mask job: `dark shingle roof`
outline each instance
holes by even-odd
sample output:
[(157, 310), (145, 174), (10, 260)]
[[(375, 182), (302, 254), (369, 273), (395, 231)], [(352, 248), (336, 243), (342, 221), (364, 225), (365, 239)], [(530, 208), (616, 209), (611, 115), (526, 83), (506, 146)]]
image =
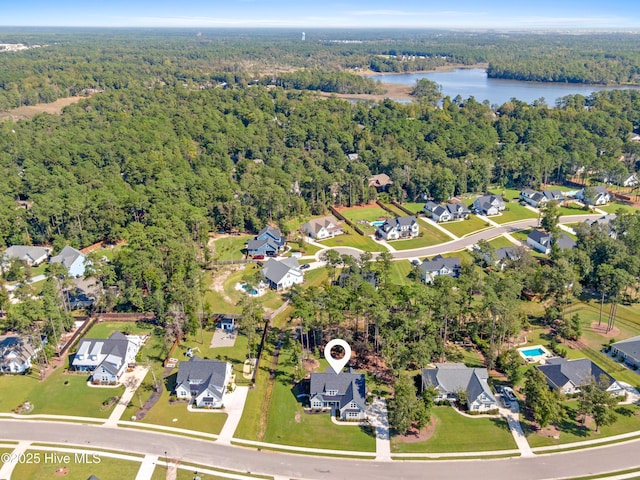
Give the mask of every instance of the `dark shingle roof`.
[(584, 359), (567, 360), (562, 358), (557, 357), (546, 360), (546, 365), (541, 365), (536, 367), (545, 375), (548, 384), (553, 387), (560, 388), (567, 384), (570, 380), (576, 387), (589, 382), (592, 378), (598, 381), (604, 378), (607, 382), (607, 388), (616, 381), (610, 375), (597, 365), (590, 360)]
[(199, 395), (208, 388), (218, 400), (222, 399), (226, 387), (225, 383), (227, 367), (227, 362), (212, 360), (204, 360), (194, 355), (188, 362), (180, 362), (176, 383), (176, 388), (182, 385), (189, 391), (197, 391)]
[(402, 216), (400, 217), (396, 217), (392, 219), (387, 219), (384, 224), (378, 227), (387, 233), (393, 229), (403, 227), (410, 226), (416, 222), (416, 216)]
[(495, 400), (487, 382), (488, 378), (488, 372), (486, 368), (470, 368), (461, 363), (438, 363), (435, 368), (422, 370), (423, 385), (431, 385), (444, 392), (449, 393), (456, 393), (461, 390), (467, 391), (469, 403), (472, 403), (483, 393)]
[(456, 257), (451, 257), (449, 258), (438, 255), (431, 260), (425, 259), (420, 266), (420, 270), (424, 272), (431, 272), (440, 271), (444, 267), (454, 271), (461, 268), (460, 258)]
[(71, 267), (78, 257), (85, 257), (81, 252), (70, 246), (65, 246), (58, 255), (54, 256), (50, 259), (50, 263), (60, 263), (68, 269)]
[(636, 336), (628, 339), (617, 342), (612, 344), (616, 349), (635, 361), (638, 362), (640, 361), (640, 336)]
[[(326, 372), (322, 373), (312, 373), (310, 381), (310, 397), (331, 398), (339, 401), (339, 408), (341, 409), (350, 402), (354, 401), (363, 408), (365, 407), (366, 387), (364, 374), (349, 372), (343, 372), (336, 374), (331, 368), (327, 368)], [(337, 395), (329, 396), (325, 393), (332, 390), (337, 391)]]

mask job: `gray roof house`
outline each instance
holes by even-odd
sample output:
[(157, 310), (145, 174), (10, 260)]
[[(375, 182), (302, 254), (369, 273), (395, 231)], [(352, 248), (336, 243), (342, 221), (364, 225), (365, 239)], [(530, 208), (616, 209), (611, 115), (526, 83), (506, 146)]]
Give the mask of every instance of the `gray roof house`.
[(369, 178), (369, 186), (375, 187), (377, 191), (386, 191), (389, 186), (393, 185), (393, 182), (387, 174), (383, 173), (381, 174), (376, 174)]
[(495, 264), (502, 270), (504, 270), (509, 262), (517, 261), (521, 259), (521, 251), (516, 247), (502, 247), (495, 250)]
[(585, 192), (586, 188), (580, 189), (576, 195), (576, 199), (582, 200), (585, 204), (598, 206), (608, 204), (611, 200), (611, 195), (607, 192), (606, 187), (602, 186), (595, 186), (593, 187), (589, 187), (593, 192), (593, 198), (585, 198)]
[(65, 246), (58, 255), (51, 257), (48, 263), (60, 263), (66, 268), (70, 276), (75, 277), (83, 276), (85, 272), (86, 258), (80, 251), (70, 246)]
[(449, 203), (442, 205), (438, 205), (430, 201), (425, 204), (424, 209), (425, 213), (430, 214), (432, 219), (437, 222), (445, 222), (453, 220), (466, 219), (470, 213), (466, 205), (459, 203)]
[(201, 359), (194, 355), (188, 362), (180, 362), (175, 389), (176, 396), (181, 399), (186, 399), (198, 407), (211, 408), (220, 408), (224, 406), (225, 395), (232, 387), (233, 378), (232, 365), (228, 362)]
[(319, 240), (330, 238), (343, 233), (343, 227), (333, 215), (310, 220), (301, 226), (301, 230), (310, 237)]
[(364, 374), (355, 373), (351, 369), (347, 372), (336, 373), (329, 366), (324, 373), (312, 373), (310, 380), (310, 404), (312, 409), (331, 410), (332, 414), (339, 415), (342, 420), (366, 420), (366, 387)]
[(615, 394), (623, 394), (624, 388), (617, 381), (601, 368), (590, 360), (586, 359), (579, 359), (569, 360), (559, 357), (555, 357), (546, 360), (544, 365), (535, 366), (543, 373), (550, 388), (555, 389), (564, 394), (574, 394), (579, 392), (581, 386), (589, 382), (593, 379), (606, 382), (608, 391)]
[(4, 335), (0, 337), (0, 372), (5, 373), (23, 373), (32, 367), (32, 361), (36, 358), (37, 354), (41, 349), (41, 345), (34, 346), (32, 340), (28, 337), (16, 335)]
[(75, 354), (71, 365), (74, 370), (92, 372), (92, 381), (95, 383), (116, 384), (129, 366), (135, 365), (135, 358), (139, 349), (139, 345), (120, 332), (114, 332), (108, 339), (82, 339), (79, 344), (77, 353)]
[(413, 238), (418, 236), (419, 232), (419, 225), (415, 216), (401, 216), (391, 219), (387, 219), (384, 224), (379, 226), (376, 231), (376, 235), (385, 240), (394, 240), (406, 238)]
[(543, 206), (550, 201), (555, 201), (559, 203), (563, 201), (564, 197), (563, 193), (559, 190), (554, 190), (536, 191), (529, 189), (525, 189), (520, 192), (520, 199), (525, 202), (534, 207), (539, 207)]
[(527, 236), (527, 244), (540, 253), (549, 254), (551, 253), (553, 243), (556, 242), (558, 247), (562, 250), (575, 248), (576, 242), (564, 232), (561, 232), (556, 241), (551, 234), (541, 230), (535, 229)]
[(467, 408), (473, 412), (484, 412), (497, 409), (498, 404), (488, 384), (488, 372), (486, 368), (470, 368), (461, 363), (436, 363), (436, 368), (422, 369), (422, 385), (423, 389), (433, 386), (439, 393), (437, 400), (450, 400), (457, 399), (458, 392), (463, 391), (467, 393)]
[(15, 259), (21, 260), (32, 266), (36, 266), (45, 261), (48, 257), (51, 249), (46, 247), (19, 245), (12, 245), (0, 254), (4, 257), (3, 263)]
[(289, 257), (281, 260), (277, 260), (272, 258), (265, 263), (262, 269), (262, 275), (271, 288), (275, 290), (282, 290), (303, 282), (304, 277), (299, 265), (298, 261), (294, 258)]
[(592, 227), (597, 227), (602, 229), (606, 231), (608, 230), (608, 235), (612, 238), (617, 238), (617, 232), (614, 226), (613, 221), (617, 218), (616, 214), (607, 214), (597, 219), (592, 221), (586, 220), (585, 223)]
[(473, 202), (472, 207), (473, 211), (476, 213), (488, 216), (495, 215), (499, 214), (501, 211), (505, 210), (506, 206), (504, 201), (500, 195), (481, 195)]
[(636, 368), (640, 367), (640, 336), (634, 337), (611, 344), (611, 351), (612, 355), (620, 356), (624, 358), (625, 363)]
[(449, 276), (455, 278), (459, 276), (461, 268), (461, 263), (459, 257), (451, 257), (449, 258), (438, 255), (431, 260), (425, 259), (420, 266), (422, 280), (426, 283), (432, 283), (437, 276)]

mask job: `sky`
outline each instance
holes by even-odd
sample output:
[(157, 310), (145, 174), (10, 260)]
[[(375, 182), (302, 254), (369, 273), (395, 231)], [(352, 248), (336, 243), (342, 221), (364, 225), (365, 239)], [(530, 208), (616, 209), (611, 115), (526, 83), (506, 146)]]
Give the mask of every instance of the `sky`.
[(94, 2), (85, 0), (2, 0), (0, 10), (0, 26), (147, 27), (235, 28), (240, 27), (303, 28), (448, 28), (549, 29), (577, 29), (640, 30), (640, 10), (636, 0), (528, 0), (459, 0), (455, 1), (413, 0), (297, 0), (172, 0), (107, 0)]

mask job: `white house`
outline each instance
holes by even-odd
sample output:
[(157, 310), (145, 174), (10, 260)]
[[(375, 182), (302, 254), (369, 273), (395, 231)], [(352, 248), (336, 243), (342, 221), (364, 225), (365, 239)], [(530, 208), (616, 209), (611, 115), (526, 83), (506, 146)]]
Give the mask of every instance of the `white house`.
[(384, 224), (379, 226), (376, 231), (376, 235), (385, 240), (395, 240), (405, 238), (413, 238), (418, 236), (419, 232), (419, 225), (415, 216), (404, 216), (400, 217), (396, 217), (393, 219), (387, 219)]
[(430, 387), (435, 388), (438, 393), (436, 400), (457, 400), (459, 392), (464, 391), (467, 396), (467, 408), (473, 412), (485, 412), (498, 409), (498, 404), (488, 384), (488, 372), (486, 368), (470, 368), (461, 363), (436, 363), (435, 368), (422, 369), (422, 384), (423, 390)]
[(65, 266), (71, 277), (79, 277), (84, 276), (87, 259), (81, 252), (70, 246), (65, 246), (59, 254), (50, 258), (49, 263), (59, 263)]
[[(576, 195), (577, 199), (588, 205), (593, 205), (598, 206), (608, 204), (611, 200), (611, 195), (604, 186), (596, 186), (584, 188), (578, 191)], [(585, 193), (589, 195), (589, 199), (585, 197)], [(592, 193), (591, 195), (589, 192), (590, 190)]]
[(305, 223), (301, 226), (301, 230), (310, 237), (317, 240), (321, 240), (333, 237), (344, 233), (343, 228), (338, 222), (338, 220), (333, 216), (328, 216), (320, 218), (313, 219)]
[(565, 250), (575, 248), (576, 242), (564, 232), (560, 232), (556, 240), (551, 234), (535, 228), (527, 237), (527, 244), (540, 253), (549, 254), (551, 253), (553, 244), (556, 243), (558, 248)]
[(262, 271), (262, 275), (271, 288), (275, 290), (281, 290), (289, 288), (296, 284), (300, 284), (304, 281), (304, 277), (297, 260), (293, 258), (286, 258), (282, 260), (278, 260), (271, 258), (264, 264)]
[(41, 349), (41, 345), (34, 346), (31, 339), (29, 337), (14, 335), (4, 335), (0, 337), (0, 373), (12, 373), (16, 374), (23, 373), (32, 367), (32, 363)]
[(127, 368), (135, 366), (136, 362), (136, 356), (140, 347), (140, 343), (130, 339), (121, 332), (114, 332), (108, 339), (82, 339), (71, 365), (74, 370), (92, 372), (91, 378), (94, 383), (113, 384), (118, 382)]
[(25, 261), (30, 266), (36, 266), (47, 260), (51, 249), (46, 247), (19, 245), (13, 245), (8, 248), (1, 254), (3, 257), (3, 264), (14, 259)]
[(366, 406), (365, 402), (366, 394), (365, 376), (351, 370), (337, 374), (329, 366), (324, 373), (312, 373), (310, 380), (310, 404), (312, 409), (329, 410), (343, 420), (366, 420)]
[(455, 278), (459, 276), (461, 269), (461, 265), (460, 258), (456, 257), (447, 258), (440, 255), (438, 255), (431, 260), (425, 259), (418, 269), (420, 269), (423, 282), (428, 283), (432, 283), (437, 276), (449, 276)]
[(541, 207), (545, 205), (550, 201), (555, 201), (558, 203), (564, 201), (564, 197), (563, 193), (559, 190), (536, 191), (529, 189), (525, 189), (520, 192), (520, 199), (525, 202), (534, 207)]
[(488, 216), (497, 215), (501, 212), (505, 210), (506, 206), (504, 201), (500, 195), (482, 195), (477, 198), (473, 203), (472, 208), (474, 211), (476, 213)]
[(535, 366), (543, 373), (550, 388), (557, 390), (566, 395), (574, 394), (579, 392), (581, 386), (593, 380), (606, 383), (606, 390), (615, 395), (622, 395), (625, 391), (623, 386), (600, 367), (588, 359), (579, 359), (569, 360), (559, 357), (555, 357), (546, 360), (544, 365)]
[(632, 187), (640, 185), (640, 180), (637, 175), (637, 174), (633, 173), (624, 178), (621, 183), (623, 187)]
[(180, 362), (175, 389), (176, 396), (181, 399), (187, 399), (198, 407), (211, 408), (223, 408), (226, 394), (233, 389), (233, 380), (232, 365), (228, 362), (201, 359), (194, 355), (188, 362)]
[(439, 223), (453, 220), (466, 219), (470, 213), (466, 205), (459, 203), (449, 203), (442, 205), (438, 205), (430, 201), (425, 204), (424, 209), (425, 213), (429, 214), (433, 220)]

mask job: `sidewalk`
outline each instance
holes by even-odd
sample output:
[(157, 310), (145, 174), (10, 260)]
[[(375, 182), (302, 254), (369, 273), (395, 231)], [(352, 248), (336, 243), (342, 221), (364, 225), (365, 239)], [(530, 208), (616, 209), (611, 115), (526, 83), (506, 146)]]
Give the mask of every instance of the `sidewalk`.
[(158, 456), (154, 455), (145, 455), (145, 456), (136, 475), (135, 480), (151, 480), (158, 460)]
[(133, 371), (123, 374), (122, 378), (122, 382), (126, 387), (125, 391), (107, 420), (104, 424), (104, 426), (113, 427), (117, 426), (117, 424), (132, 398), (148, 372), (148, 367), (136, 366)]
[[(490, 224), (493, 227), (500, 227), (505, 226), (500, 224), (499, 224), (488, 217), (483, 215), (476, 215), (479, 219), (485, 222)], [(522, 246), (522, 242), (521, 242), (508, 233), (503, 233), (502, 236), (506, 238), (512, 243), (518, 246)]]
[(3, 461), (0, 470), (0, 480), (10, 480), (13, 471), (15, 467), (19, 463), (20, 456), (28, 449), (32, 442), (20, 441), (16, 447), (10, 455), (9, 461)]

